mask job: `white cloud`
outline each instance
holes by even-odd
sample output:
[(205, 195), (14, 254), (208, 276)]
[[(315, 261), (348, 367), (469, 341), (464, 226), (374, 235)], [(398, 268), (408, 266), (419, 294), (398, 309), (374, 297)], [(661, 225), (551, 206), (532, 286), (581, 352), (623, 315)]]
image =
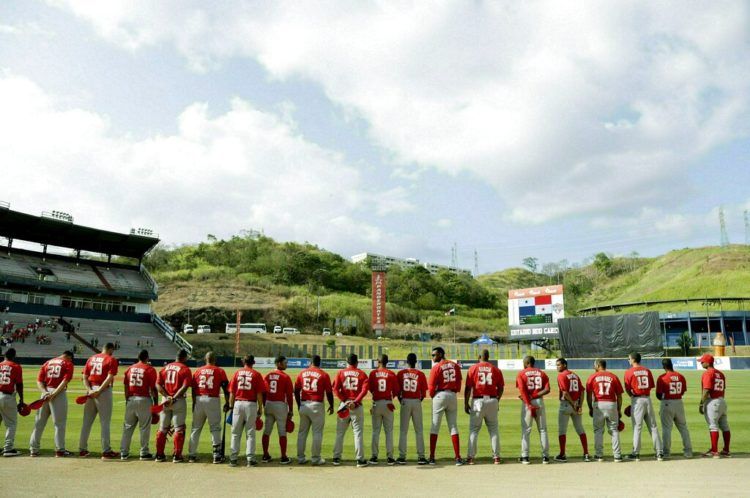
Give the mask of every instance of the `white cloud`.
[(435, 221), (434, 225), (439, 228), (449, 228), (453, 226), (453, 221), (450, 219), (446, 218), (442, 218)]
[[(362, 183), (359, 172), (339, 154), (306, 141), (296, 131), (290, 117), (261, 112), (246, 101), (234, 98), (227, 113), (212, 117), (207, 104), (194, 103), (177, 116), (178, 132), (172, 135), (153, 135), (140, 140), (114, 134), (106, 117), (84, 109), (67, 109), (28, 78), (0, 72), (0, 162), (3, 166), (3, 200), (12, 202), (12, 208), (34, 213), (55, 208), (72, 213), (79, 223), (122, 231), (132, 227), (153, 227), (168, 243), (202, 240), (208, 232), (225, 237), (249, 228), (264, 229), (265, 233), (282, 240), (308, 240), (347, 254), (367, 248), (401, 247), (402, 242), (387, 232), (368, 224), (361, 214), (370, 210), (367, 201), (373, 194)], [(389, 194), (396, 210), (408, 208), (404, 192), (394, 188)]]

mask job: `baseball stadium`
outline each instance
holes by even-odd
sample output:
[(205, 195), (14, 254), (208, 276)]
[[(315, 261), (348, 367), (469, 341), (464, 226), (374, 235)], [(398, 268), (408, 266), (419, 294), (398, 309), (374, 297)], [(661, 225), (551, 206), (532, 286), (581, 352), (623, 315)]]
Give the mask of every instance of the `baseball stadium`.
[[(458, 342), (455, 324), (451, 340), (405, 342), (401, 347), (387, 346), (389, 305), (386, 289), (389, 268), (380, 261), (372, 262), (370, 338), (346, 345), (323, 343), (303, 332), (295, 343), (262, 341), (241, 334), (242, 312), (238, 310), (223, 330), (208, 337), (188, 334), (181, 313), (163, 319), (156, 310), (161, 288), (148, 269), (150, 254), (160, 241), (154, 231), (141, 229), (120, 233), (77, 225), (67, 213), (51, 212), (36, 216), (12, 210), (6, 203), (0, 211), (0, 309), (6, 360), (0, 367), (3, 431), (15, 423), (15, 434), (7, 433), (0, 472), (6, 485), (3, 495), (99, 495), (103, 492), (171, 495), (240, 494), (243, 490), (263, 496), (290, 494), (321, 496), (345, 492), (368, 495), (556, 493), (562, 495), (616, 495), (630, 493), (635, 475), (640, 489), (654, 495), (674, 495), (709, 488), (712, 495), (742, 495), (748, 469), (750, 358), (740, 355), (748, 343), (748, 313), (741, 309), (748, 297), (710, 297), (700, 300), (681, 299), (605, 304), (581, 309), (566, 318), (563, 285), (508, 290), (508, 340), (499, 343), (484, 335), (472, 343)], [(22, 377), (18, 378), (10, 364), (22, 365)], [(666, 420), (672, 437), (663, 440)], [(689, 344), (677, 354), (686, 333)], [(300, 429), (312, 434), (298, 440)], [(109, 418), (108, 436), (101, 428)]]

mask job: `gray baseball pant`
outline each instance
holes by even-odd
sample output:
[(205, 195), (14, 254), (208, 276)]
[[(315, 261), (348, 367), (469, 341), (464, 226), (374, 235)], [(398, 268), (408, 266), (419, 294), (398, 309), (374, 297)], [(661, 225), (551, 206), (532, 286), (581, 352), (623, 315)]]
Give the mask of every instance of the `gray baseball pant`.
[(220, 399), (218, 397), (196, 396), (193, 413), (189, 447), (189, 457), (196, 457), (199, 444), (200, 437), (204, 424), (208, 421), (211, 437), (213, 449), (213, 453), (217, 453), (221, 443), (221, 428), (222, 416)]
[(567, 400), (561, 400), (558, 415), (558, 435), (566, 435), (569, 421), (572, 419), (575, 430), (578, 435), (584, 434), (585, 430), (583, 426), (582, 417)]
[(123, 427), (123, 431), (121, 443), (121, 455), (126, 456), (130, 453), (131, 439), (137, 425), (140, 433), (140, 451), (139, 456), (144, 456), (149, 454), (149, 444), (151, 420), (151, 416), (150, 409), (152, 405), (152, 400), (148, 397), (132, 396), (127, 400)]
[(277, 401), (269, 401), (265, 403), (265, 421), (263, 434), (270, 435), (272, 432), (274, 424), (276, 424), (279, 436), (286, 436), (286, 422), (288, 417), (289, 409), (287, 402)]
[(661, 439), (659, 435), (655, 411), (653, 407), (652, 401), (649, 396), (637, 396), (631, 398), (631, 412), (633, 427), (633, 453), (639, 454), (641, 449), (641, 434), (644, 421), (653, 441), (654, 449), (657, 454), (662, 452)]
[(87, 451), (89, 437), (97, 412), (99, 415), (101, 430), (101, 448), (103, 453), (111, 451), (110, 430), (113, 405), (113, 397), (112, 388), (110, 387), (100, 392), (97, 398), (89, 398), (84, 405), (84, 409), (79, 444), (80, 451)]
[(236, 461), (238, 457), (241, 439), (244, 430), (246, 436), (246, 457), (248, 461), (255, 461), (256, 433), (255, 423), (257, 416), (258, 407), (257, 402), (236, 400), (234, 404), (232, 415), (232, 421), (230, 453), (230, 461)]
[(421, 400), (404, 398), (401, 402), (400, 417), (399, 457), (405, 459), (407, 451), (407, 439), (410, 419), (412, 422), (416, 439), (417, 454), (419, 458), (425, 458), (425, 446), (423, 432), (423, 423), (422, 404)]
[(344, 437), (350, 422), (352, 426), (354, 438), (355, 454), (357, 460), (364, 460), (364, 454), (363, 430), (364, 424), (364, 410), (361, 404), (355, 408), (351, 409), (349, 417), (345, 419), (337, 418), (336, 436), (335, 441), (333, 455), (334, 458), (341, 458), (343, 451), (343, 445)]
[(312, 438), (311, 457), (313, 464), (321, 462), (321, 451), (324, 427), (325, 425), (325, 410), (323, 402), (311, 401), (302, 401), (299, 411), (300, 417), (300, 423), (297, 441), (297, 455), (298, 461), (303, 462), (305, 459), (305, 453), (307, 437), (308, 433), (311, 428), (313, 433)]
[(387, 458), (393, 458), (394, 448), (393, 436), (394, 418), (394, 412), (388, 409), (387, 405), (393, 401), (388, 400), (378, 400), (373, 403), (371, 410), (372, 422), (372, 456), (377, 458), (379, 454), (379, 442), (381, 427), (385, 429), (386, 448)]
[(6, 425), (6, 431), (3, 451), (9, 451), (15, 449), (15, 439), (17, 424), (17, 405), (15, 392), (12, 394), (0, 393), (0, 421)]
[[(163, 432), (167, 432), (170, 426), (173, 426), (177, 432), (181, 427), (184, 433), (186, 428), (187, 406), (187, 402), (185, 398), (180, 398), (174, 400), (171, 406), (165, 406), (160, 416), (160, 420), (159, 429)], [(167, 399), (162, 397), (161, 402), (163, 403)]]
[[(51, 401), (45, 402), (41, 408), (36, 412), (34, 428), (30, 438), (30, 448), (32, 452), (39, 452), (41, 439), (48, 419), (51, 414), (55, 429), (54, 440), (56, 451), (65, 451), (65, 439), (68, 405), (66, 391), (62, 391)], [(55, 390), (49, 387), (47, 392), (51, 393)]]
[(493, 457), (499, 457), (499, 452), (500, 446), (499, 439), (498, 422), (499, 400), (493, 397), (473, 398), (470, 412), (469, 425), (470, 429), (468, 449), (467, 454), (468, 458), (475, 458), (477, 451), (477, 442), (483, 421), (486, 425), (490, 436), (490, 440)]
[(536, 422), (537, 427), (539, 432), (542, 452), (542, 456), (549, 457), (549, 443), (546, 420), (546, 412), (544, 402), (542, 398), (532, 399), (531, 404), (537, 408), (536, 418), (532, 418), (531, 413), (525, 403), (521, 403), (521, 424), (522, 434), (521, 457), (529, 457), (530, 447), (530, 436), (532, 428), (532, 422)]
[(457, 400), (456, 393), (451, 391), (440, 391), (432, 400), (432, 420), (430, 434), (439, 434), (443, 413), (445, 413), (447, 422), (451, 435), (458, 434), (457, 421)]
[(611, 436), (612, 440), (612, 445), (613, 455), (616, 459), (621, 457), (621, 452), (619, 434), (618, 428), (619, 420), (616, 402), (604, 401), (593, 402), (593, 417), (595, 456), (599, 457), (603, 456), (603, 435), (605, 427)]
[(692, 456), (692, 447), (690, 435), (687, 427), (683, 401), (682, 399), (665, 399), (661, 401), (660, 410), (660, 417), (662, 425), (663, 449), (666, 456), (671, 455), (671, 433), (673, 424), (676, 426), (681, 436), (683, 445), (683, 454), (686, 456)]
[(730, 429), (727, 417), (727, 405), (724, 397), (709, 399), (706, 403), (704, 409), (704, 416), (709, 426), (709, 431), (729, 431)]

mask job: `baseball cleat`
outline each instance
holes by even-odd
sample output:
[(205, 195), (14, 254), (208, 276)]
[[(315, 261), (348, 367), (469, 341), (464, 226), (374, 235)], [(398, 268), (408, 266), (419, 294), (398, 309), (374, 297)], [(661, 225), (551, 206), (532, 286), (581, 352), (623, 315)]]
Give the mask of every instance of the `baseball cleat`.
[[(417, 464), (420, 465), (425, 465), (429, 464), (428, 460), (424, 457), (419, 457), (417, 461)], [(434, 466), (434, 463), (433, 464)]]
[(657, 461), (663, 461), (665, 458), (664, 454), (660, 452), (661, 453), (657, 453), (656, 458)]
[(594, 457), (597, 462), (603, 462), (604, 460), (603, 456), (601, 455), (595, 455), (595, 457)]
[(129, 459), (129, 455), (125, 453), (121, 453), (120, 456), (120, 460), (123, 461), (127, 461)]
[(192, 455), (188, 457), (188, 463), (197, 463), (198, 461), (198, 460), (197, 456), (192, 456)]
[(237, 467), (238, 464), (237, 459), (230, 459), (229, 464), (230, 467)]
[(291, 459), (287, 456), (283, 456), (285, 457), (281, 457), (279, 463), (282, 465), (287, 465), (291, 463)]
[(455, 465), (457, 466), (461, 466), (465, 465), (465, 461), (462, 458), (458, 457), (455, 460)]
[(341, 459), (339, 458), (333, 458), (332, 464), (335, 466), (337, 466), (341, 465)]
[(620, 456), (615, 456), (613, 460), (615, 463), (619, 463), (623, 462), (623, 458)]
[(531, 463), (529, 459), (529, 457), (519, 457), (518, 461), (522, 464), (527, 465)]
[(683, 454), (684, 458), (689, 459), (693, 458), (693, 453), (691, 452), (684, 452)]
[(561, 454), (554, 457), (554, 461), (557, 462), (566, 463), (568, 460), (566, 455), (563, 455)]
[(174, 463), (184, 463), (185, 461), (184, 457), (181, 455), (174, 455), (172, 461)]
[(388, 457), (387, 461), (387, 465), (392, 466), (396, 464), (396, 460), (391, 457)]
[(720, 454), (717, 452), (715, 452), (710, 450), (702, 454), (703, 457), (710, 458), (720, 458)]
[(257, 460), (253, 459), (249, 459), (248, 458), (246, 467), (254, 467), (258, 465), (258, 464)]
[(86, 450), (81, 450), (78, 456), (81, 458), (85, 458), (89, 456), (90, 454), (90, 452)]
[(474, 459), (473, 457), (467, 457), (466, 461), (464, 462), (468, 465), (473, 465), (475, 464)]
[(593, 460), (590, 454), (586, 453), (588, 454), (584, 454), (583, 459), (584, 462), (589, 462), (593, 461)]
[(719, 453), (720, 457), (727, 458), (731, 458), (732, 455), (731, 454), (729, 450), (723, 450)]
[(399, 465), (406, 465), (406, 459), (403, 457), (398, 457), (400, 458), (396, 459), (396, 463)]
[(374, 456), (373, 456), (369, 459), (368, 463), (371, 465), (378, 465), (378, 457)]
[(72, 456), (72, 453), (66, 450), (62, 450), (60, 451), (56, 451), (55, 453), (55, 457), (59, 458), (63, 458)]
[(356, 465), (358, 468), (367, 467), (369, 464), (370, 463), (366, 460), (362, 459), (357, 461)]
[(165, 462), (166, 460), (166, 456), (163, 454), (157, 454), (154, 460), (157, 462)]
[(503, 463), (503, 460), (498, 456), (493, 458), (493, 464), (498, 465)]
[(110, 450), (106, 452), (102, 453), (101, 459), (103, 460), (107, 460), (118, 459), (120, 455), (116, 452)]
[(5, 457), (13, 457), (21, 455), (21, 454), (18, 450), (14, 449), (9, 449), (11, 450), (7, 450), (3, 451), (2, 456)]
[(550, 460), (548, 456), (543, 456), (542, 459), (542, 464), (549, 464), (550, 462)]
[(308, 463), (308, 460), (305, 458), (304, 457), (300, 458), (298, 456), (297, 460), (297, 464), (300, 465), (304, 465)]
[(314, 461), (313, 460), (312, 465), (315, 466), (321, 466), (326, 464), (328, 462), (323, 458), (318, 459), (320, 460)]
[(39, 457), (40, 455), (39, 451), (31, 450), (30, 453), (30, 457)]
[(436, 461), (435, 458), (431, 458), (428, 460), (428, 464), (431, 465), (436, 465)]
[(152, 454), (150, 453), (145, 453), (147, 454), (140, 455), (139, 458), (140, 461), (149, 461), (153, 459), (154, 458)]
[(263, 455), (261, 461), (264, 463), (268, 463), (272, 461), (272, 457), (269, 455)]
[(640, 458), (639, 454), (635, 453), (633, 453), (626, 455), (624, 458), (630, 461), (640, 461)]
[(225, 457), (220, 454), (215, 454), (217, 455), (213, 455), (212, 463), (215, 464), (220, 464), (224, 462), (225, 461)]

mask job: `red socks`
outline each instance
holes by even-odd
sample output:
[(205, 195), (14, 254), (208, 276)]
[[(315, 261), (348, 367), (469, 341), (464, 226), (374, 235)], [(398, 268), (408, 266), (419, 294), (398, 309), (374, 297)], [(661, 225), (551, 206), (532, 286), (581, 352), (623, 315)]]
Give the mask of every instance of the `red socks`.
[(156, 433), (156, 455), (164, 455), (165, 448), (167, 439), (166, 434), (160, 430)]
[(730, 431), (723, 431), (723, 438), (724, 446), (723, 451), (727, 452), (728, 453), (729, 451), (731, 434)]
[(566, 435), (559, 435), (558, 437), (560, 449), (560, 455), (565, 455), (566, 453)]
[(579, 435), (580, 439), (583, 449), (584, 454), (589, 454), (588, 450), (587, 435), (584, 433)]
[(434, 459), (435, 457), (435, 453), (438, 436), (437, 434), (430, 434), (430, 459)]
[(263, 456), (269, 456), (269, 448), (270, 436), (263, 433), (262, 438), (262, 442)]
[(715, 453), (718, 452), (718, 446), (719, 432), (717, 431), (711, 431), (710, 433), (711, 447), (711, 451)]
[(185, 439), (185, 433), (180, 431), (176, 431), (173, 436), (175, 456), (181, 457), (182, 455)]
[(281, 457), (284, 458), (286, 457), (287, 449), (287, 437), (285, 436), (280, 436), (279, 438), (279, 442), (281, 453)]
[(459, 435), (457, 434), (452, 434), (451, 437), (454, 450), (455, 458), (460, 458), (460, 452)]

